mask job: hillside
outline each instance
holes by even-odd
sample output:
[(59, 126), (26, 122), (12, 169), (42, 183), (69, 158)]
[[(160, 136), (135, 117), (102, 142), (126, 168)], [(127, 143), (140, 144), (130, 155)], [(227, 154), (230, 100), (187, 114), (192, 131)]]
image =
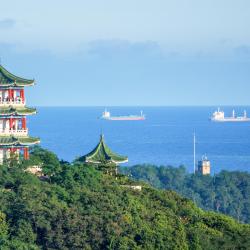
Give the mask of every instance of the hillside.
[(204, 176), (197, 174), (195, 175), (188, 173), (183, 166), (176, 168), (169, 166), (138, 165), (131, 167), (124, 167), (120, 170), (125, 174), (136, 180), (142, 180), (149, 183), (157, 188), (176, 191), (181, 195), (194, 201), (197, 205), (203, 209), (219, 212), (232, 216), (238, 221), (246, 223), (250, 223), (250, 173), (246, 172), (234, 171), (231, 172), (227, 171), (222, 171), (212, 176), (208, 175)]
[(73, 165), (66, 162), (59, 162), (57, 158), (53, 153), (40, 149), (35, 149), (30, 162), (35, 163), (43, 162), (44, 170), (50, 178), (42, 181), (35, 176), (23, 171), (28, 163), (9, 163), (0, 167), (0, 249), (182, 249), (246, 249), (250, 244), (250, 226), (238, 223), (229, 217), (211, 212), (205, 212), (194, 205), (190, 200), (181, 197), (172, 191), (166, 191), (153, 188), (147, 184), (140, 183), (137, 185), (143, 185), (142, 191), (136, 191), (122, 185), (130, 185), (131, 181), (122, 175), (116, 178), (104, 174), (93, 167), (80, 164)]

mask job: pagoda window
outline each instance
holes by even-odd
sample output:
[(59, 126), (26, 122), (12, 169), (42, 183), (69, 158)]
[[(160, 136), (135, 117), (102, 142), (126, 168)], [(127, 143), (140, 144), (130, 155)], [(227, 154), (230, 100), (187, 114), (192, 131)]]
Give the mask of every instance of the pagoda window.
[(16, 90), (15, 93), (15, 98), (21, 98), (21, 90)]
[(17, 121), (17, 129), (20, 130), (22, 129), (22, 121), (23, 120), (19, 119)]
[(4, 120), (2, 119), (0, 119), (0, 131), (3, 131), (4, 129)]
[(2, 92), (2, 101), (6, 101), (8, 97), (8, 91), (4, 90)]
[(3, 122), (3, 130), (5, 130), (9, 128), (8, 120), (4, 119)]
[(10, 128), (9, 124), (9, 120), (8, 119), (4, 119), (3, 122), (3, 126), (4, 130), (8, 129), (7, 130)]
[(4, 99), (4, 95), (5, 91), (0, 91), (0, 101), (1, 103)]
[(0, 149), (0, 163), (2, 164), (3, 163), (4, 155), (4, 149)]
[(6, 121), (6, 129), (10, 129), (10, 119), (9, 119), (7, 120)]

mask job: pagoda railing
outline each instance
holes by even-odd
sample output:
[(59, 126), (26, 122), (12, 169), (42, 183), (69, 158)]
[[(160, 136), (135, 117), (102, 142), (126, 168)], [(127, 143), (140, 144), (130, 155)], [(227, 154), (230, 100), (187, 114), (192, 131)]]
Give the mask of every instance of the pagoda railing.
[(28, 129), (6, 129), (4, 130), (0, 130), (0, 136), (7, 136), (11, 135), (22, 136), (27, 136), (28, 134)]
[(25, 100), (23, 100), (20, 98), (11, 99), (7, 98), (0, 98), (0, 105), (3, 106), (7, 106), (11, 105), (16, 106), (24, 106), (25, 104)]

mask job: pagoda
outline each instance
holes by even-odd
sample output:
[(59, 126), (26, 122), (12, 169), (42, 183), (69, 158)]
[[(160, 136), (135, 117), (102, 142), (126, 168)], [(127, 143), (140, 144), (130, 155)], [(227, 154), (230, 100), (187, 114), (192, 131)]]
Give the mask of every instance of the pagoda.
[(18, 157), (22, 154), (24, 159), (29, 159), (29, 150), (30, 146), (40, 143), (39, 138), (29, 137), (28, 132), (26, 117), (28, 115), (36, 114), (36, 109), (26, 107), (26, 103), (24, 91), (24, 87), (34, 85), (34, 80), (29, 80), (18, 77), (14, 75), (9, 72), (0, 64), (0, 163), (14, 155)]
[(128, 157), (119, 155), (111, 151), (111, 150), (106, 144), (104, 140), (104, 135), (100, 135), (100, 140), (97, 146), (89, 153), (77, 159), (77, 161), (83, 162), (88, 164), (92, 164), (98, 166), (99, 169), (105, 170), (106, 173), (110, 173), (111, 175), (114, 171), (116, 175), (117, 173), (117, 167), (119, 164), (128, 162)]

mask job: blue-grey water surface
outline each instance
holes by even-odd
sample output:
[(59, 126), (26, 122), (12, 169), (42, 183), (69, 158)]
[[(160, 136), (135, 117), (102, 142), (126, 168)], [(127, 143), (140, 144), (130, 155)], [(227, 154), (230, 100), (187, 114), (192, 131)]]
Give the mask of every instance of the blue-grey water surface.
[[(98, 119), (104, 109), (103, 107), (63, 107), (57, 108), (39, 107), (37, 115), (28, 118), (28, 124), (31, 136), (40, 136), (42, 146), (56, 153), (60, 159), (71, 161), (77, 157), (87, 153), (95, 147), (99, 139), (100, 133), (103, 132), (107, 143), (115, 152), (129, 156), (129, 161), (128, 165), (133, 165), (139, 163), (148, 163), (160, 165), (169, 165), (178, 166), (182, 164), (186, 166), (190, 172), (193, 168), (193, 132), (195, 131), (197, 139), (197, 159), (201, 158), (206, 153), (212, 164), (212, 172), (217, 172), (223, 169), (249, 171), (250, 169), (250, 123), (213, 123), (208, 119), (216, 107), (110, 107), (109, 110), (114, 115), (139, 114), (142, 109), (148, 118), (144, 121), (108, 121)], [(250, 107), (234, 107), (240, 116), (245, 109), (250, 112)], [(233, 107), (227, 107), (223, 109), (229, 116)]]

